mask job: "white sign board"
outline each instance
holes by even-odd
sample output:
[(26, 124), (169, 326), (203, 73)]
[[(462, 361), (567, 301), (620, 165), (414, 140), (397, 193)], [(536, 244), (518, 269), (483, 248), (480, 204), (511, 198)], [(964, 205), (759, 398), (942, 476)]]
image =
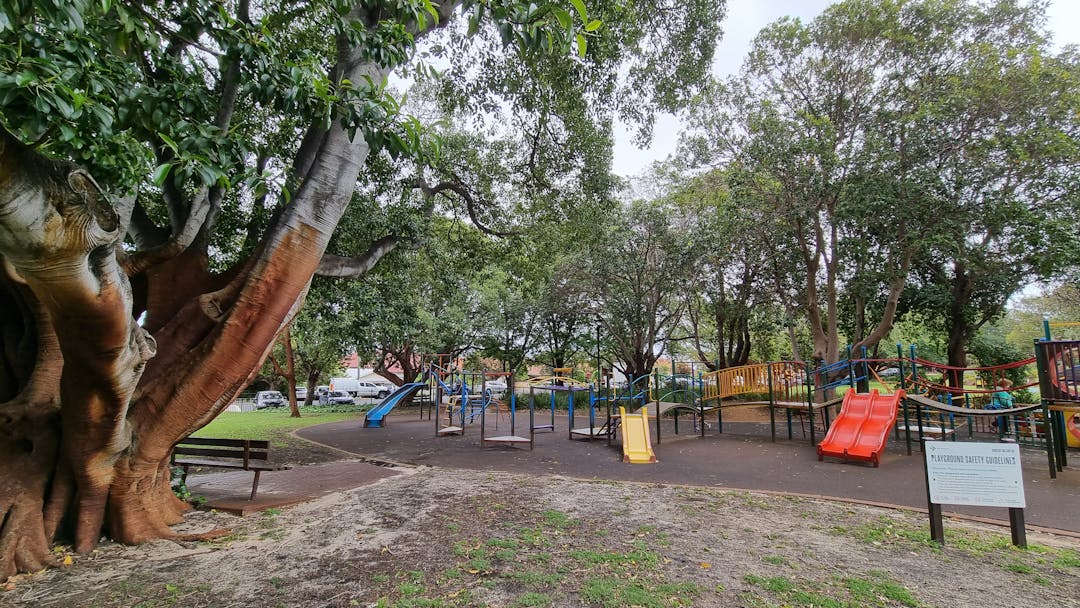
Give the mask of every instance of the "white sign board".
[(925, 454), (930, 495), (930, 502), (938, 504), (944, 504), (1025, 508), (1026, 504), (1022, 476), (1019, 446), (1015, 444), (999, 443), (968, 443), (927, 441)]

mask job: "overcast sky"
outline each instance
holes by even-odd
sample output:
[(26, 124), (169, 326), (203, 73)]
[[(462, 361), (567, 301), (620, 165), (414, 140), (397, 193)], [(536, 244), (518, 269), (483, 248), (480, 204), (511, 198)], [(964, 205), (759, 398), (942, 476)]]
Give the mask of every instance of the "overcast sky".
[[(728, 15), (724, 23), (724, 37), (717, 49), (713, 72), (720, 76), (737, 73), (753, 38), (762, 27), (784, 15), (797, 16), (805, 22), (811, 20), (833, 2), (829, 0), (727, 0)], [(662, 159), (675, 151), (680, 127), (672, 116), (665, 116), (658, 119), (651, 148), (641, 151), (632, 143), (631, 134), (617, 127), (613, 170), (617, 174), (629, 177), (638, 174), (653, 161)], [(1080, 0), (1051, 0), (1048, 9), (1048, 24), (1057, 45), (1080, 44)]]

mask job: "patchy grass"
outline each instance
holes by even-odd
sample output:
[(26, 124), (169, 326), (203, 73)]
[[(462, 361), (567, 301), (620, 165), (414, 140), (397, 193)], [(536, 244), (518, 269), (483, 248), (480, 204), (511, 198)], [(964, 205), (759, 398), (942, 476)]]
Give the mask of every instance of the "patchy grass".
[(764, 577), (756, 575), (747, 575), (743, 580), (765, 593), (749, 592), (743, 596), (750, 606), (773, 606), (777, 605), (804, 608), (888, 608), (897, 607), (918, 608), (922, 606), (910, 591), (882, 572), (872, 571), (861, 577), (835, 577), (826, 581), (818, 581), (807, 579), (794, 579), (786, 577)]
[(580, 591), (581, 598), (588, 604), (605, 608), (621, 608), (625, 607), (656, 608), (690, 606), (694, 597), (700, 592), (699, 588), (691, 583), (671, 584), (651, 584), (641, 581), (629, 581), (612, 577), (586, 579)]
[(673, 562), (657, 551), (657, 545), (668, 541), (655, 528), (643, 527), (632, 540), (614, 536), (577, 535), (575, 528), (596, 525), (595, 521), (581, 521), (563, 512), (551, 510), (536, 512), (521, 509), (506, 514), (508, 525), (503, 529), (517, 531), (514, 537), (495, 536), (485, 539), (465, 535), (466, 519), (450, 517), (456, 526), (441, 524), (439, 529), (459, 531), (444, 545), (450, 554), (441, 576), (403, 582), (376, 581), (376, 606), (391, 608), (500, 605), (514, 607), (545, 607), (573, 604), (612, 608), (676, 608), (691, 605), (705, 590), (696, 582), (670, 581), (661, 566)]
[(787, 565), (788, 561), (785, 557), (781, 556), (767, 556), (763, 558), (764, 562), (774, 565)]

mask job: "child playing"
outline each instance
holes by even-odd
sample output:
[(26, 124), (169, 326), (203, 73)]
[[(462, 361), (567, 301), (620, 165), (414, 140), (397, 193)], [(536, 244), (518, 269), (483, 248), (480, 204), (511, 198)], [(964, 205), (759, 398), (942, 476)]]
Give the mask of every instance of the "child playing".
[[(987, 409), (1009, 409), (1013, 407), (1014, 402), (1014, 398), (1009, 391), (1013, 383), (1007, 378), (1001, 378), (998, 383), (998, 390), (992, 394), (991, 401)], [(1009, 422), (1008, 417), (1003, 416), (999, 416), (990, 424), (999, 430), (999, 435), (1004, 435), (1009, 433)]]

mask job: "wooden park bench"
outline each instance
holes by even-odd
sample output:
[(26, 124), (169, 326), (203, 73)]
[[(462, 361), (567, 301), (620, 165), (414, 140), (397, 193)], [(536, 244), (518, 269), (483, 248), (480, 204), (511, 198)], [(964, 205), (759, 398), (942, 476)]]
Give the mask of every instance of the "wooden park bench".
[(261, 471), (287, 470), (291, 467), (267, 463), (269, 455), (269, 441), (264, 440), (189, 437), (182, 440), (174, 447), (172, 455), (172, 464), (183, 468), (182, 479), (185, 483), (189, 468), (193, 466), (201, 466), (247, 470), (255, 472), (250, 499), (256, 498)]

